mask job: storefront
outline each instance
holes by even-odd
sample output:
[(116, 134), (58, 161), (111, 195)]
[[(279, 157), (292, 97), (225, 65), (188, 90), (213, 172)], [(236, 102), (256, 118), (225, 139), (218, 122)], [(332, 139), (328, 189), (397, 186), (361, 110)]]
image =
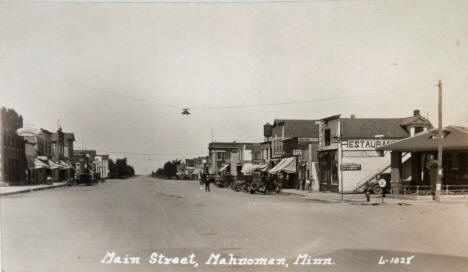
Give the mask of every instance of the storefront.
[[(318, 154), (320, 187), (320, 191), (349, 192), (357, 191), (364, 185), (375, 179), (376, 175), (390, 168), (390, 156), (389, 152), (377, 151), (378, 148), (408, 137), (416, 133), (424, 131), (431, 127), (430, 122), (419, 114), (419, 110), (415, 110), (414, 115), (406, 118), (357, 118), (353, 116), (349, 118), (343, 118), (339, 115), (331, 116), (318, 121), (320, 134), (319, 141), (319, 150)], [(405, 179), (410, 175), (409, 171), (402, 171), (402, 175)], [(404, 164), (409, 162), (402, 161), (402, 167), (408, 169)]]
[(320, 191), (333, 191), (338, 192), (339, 186), (338, 163), (338, 150), (331, 150), (327, 151), (323, 151), (318, 153), (319, 169)]
[(273, 168), (269, 170), (269, 174), (276, 175), (277, 180), (282, 183), (282, 188), (289, 189), (299, 189), (300, 186), (298, 177), (297, 176), (297, 157), (287, 157), (289, 158), (284, 158), (279, 161)]

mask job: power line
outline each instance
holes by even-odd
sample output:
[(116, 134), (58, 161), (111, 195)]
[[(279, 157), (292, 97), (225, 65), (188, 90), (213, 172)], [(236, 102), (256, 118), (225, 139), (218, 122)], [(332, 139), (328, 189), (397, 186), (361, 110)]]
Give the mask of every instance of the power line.
[(119, 96), (124, 98), (131, 99), (143, 102), (147, 102), (163, 106), (174, 108), (179, 108), (181, 107), (169, 104), (161, 103), (154, 100), (138, 97), (124, 94), (100, 88), (92, 87), (78, 83), (57, 79), (49, 76), (37, 74), (38, 73), (33, 73), (26, 71), (20, 69), (14, 68), (14, 70), (27, 74), (35, 76), (44, 78), (60, 83), (70, 85), (76, 87), (82, 88), (93, 91), (106, 93), (112, 95)]
[[(287, 105), (307, 104), (312, 103), (330, 101), (342, 100), (369, 97), (381, 94), (382, 90), (383, 89), (379, 89), (379, 92), (350, 96), (344, 96), (325, 98), (321, 98), (308, 100), (296, 101), (273, 103), (252, 104), (246, 105), (229, 105), (219, 106), (197, 107), (190, 107), (190, 110), (210, 110), (233, 109), (264, 107)], [(145, 98), (123, 94), (118, 92), (108, 90), (100, 88), (93, 87), (82, 84), (64, 80), (54, 78), (46, 75), (42, 75), (37, 73), (32, 73), (18, 68), (14, 68), (14, 70), (27, 74), (48, 79), (57, 82), (73, 86), (86, 89), (97, 92), (102, 92), (111, 95), (119, 96), (124, 98), (136, 100), (142, 102), (153, 103), (162, 106), (173, 108), (181, 109), (185, 107), (185, 106), (176, 105), (161, 103), (157, 101)], [(427, 86), (419, 86), (422, 87), (429, 87)]]
[(328, 101), (339, 100), (348, 99), (359, 98), (377, 95), (377, 93), (373, 94), (369, 94), (356, 96), (346, 96), (330, 98), (317, 99), (300, 101), (283, 102), (277, 103), (254, 104), (246, 105), (238, 105), (226, 106), (204, 107), (199, 108), (193, 107), (190, 109), (194, 110), (206, 110), (223, 109), (244, 108), (262, 107), (269, 106), (289, 105), (302, 104), (306, 104), (318, 102)]
[(126, 152), (112, 151), (102, 150), (96, 149), (96, 151), (105, 153), (114, 154), (136, 155), (147, 156), (174, 156), (193, 155), (197, 155), (206, 154), (206, 152), (192, 153), (146, 153), (130, 152)]

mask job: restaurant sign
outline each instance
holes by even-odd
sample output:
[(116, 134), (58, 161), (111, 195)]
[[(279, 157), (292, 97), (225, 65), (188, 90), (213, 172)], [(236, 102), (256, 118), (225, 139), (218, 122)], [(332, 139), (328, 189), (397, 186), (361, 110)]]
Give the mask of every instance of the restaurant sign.
[(375, 139), (349, 139), (347, 140), (342, 140), (341, 143), (342, 150), (375, 150), (375, 148), (395, 142), (395, 140)]
[(340, 169), (343, 171), (360, 171), (361, 169), (361, 164), (353, 163), (344, 163), (340, 165)]

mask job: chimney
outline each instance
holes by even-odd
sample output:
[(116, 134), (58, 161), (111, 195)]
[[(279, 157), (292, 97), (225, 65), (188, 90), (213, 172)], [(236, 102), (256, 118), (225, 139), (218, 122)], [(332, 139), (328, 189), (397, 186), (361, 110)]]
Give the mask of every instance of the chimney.
[(264, 137), (271, 137), (272, 135), (272, 125), (268, 123), (264, 125)]
[(355, 119), (356, 117), (355, 113), (354, 115), (353, 113), (351, 116), (351, 119)]
[(420, 114), (420, 110), (416, 109), (414, 111), (414, 116), (419, 116)]

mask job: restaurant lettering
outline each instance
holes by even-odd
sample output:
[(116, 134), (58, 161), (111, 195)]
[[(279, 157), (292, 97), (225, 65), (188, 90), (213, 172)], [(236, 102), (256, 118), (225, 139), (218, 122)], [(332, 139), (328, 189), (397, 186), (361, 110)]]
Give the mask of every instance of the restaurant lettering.
[(389, 144), (395, 142), (395, 140), (390, 140), (370, 139), (358, 139), (354, 140), (342, 140), (341, 142), (341, 146), (343, 150), (372, 150), (381, 146)]

